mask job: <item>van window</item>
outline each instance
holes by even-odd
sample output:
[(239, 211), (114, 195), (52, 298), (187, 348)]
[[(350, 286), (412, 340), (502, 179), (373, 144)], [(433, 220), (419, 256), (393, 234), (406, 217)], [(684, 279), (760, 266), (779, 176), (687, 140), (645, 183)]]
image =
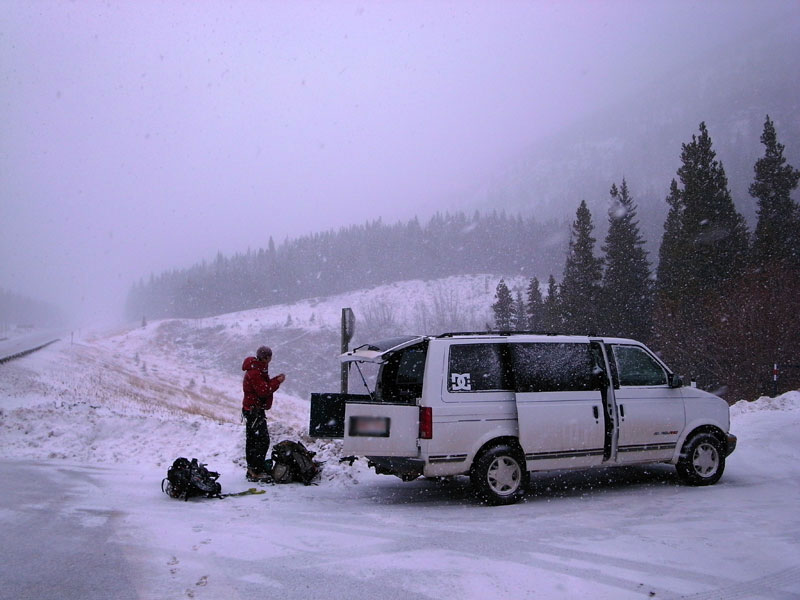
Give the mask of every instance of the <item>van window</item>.
[(635, 346), (612, 345), (612, 348), (617, 367), (620, 386), (644, 386), (667, 385), (667, 373), (656, 360), (642, 348)]
[(505, 344), (483, 343), (485, 344), (454, 344), (450, 346), (448, 377), (448, 392), (474, 392), (504, 390), (511, 390), (503, 363), (503, 348)]
[(376, 399), (382, 402), (403, 403), (413, 404), (422, 394), (422, 389), (427, 347), (427, 343), (422, 343), (401, 350), (391, 355), (381, 367), (376, 387)]
[(600, 389), (598, 376), (594, 375), (595, 360), (589, 344), (569, 343), (511, 343), (511, 353), (516, 392), (530, 392), (583, 391)]

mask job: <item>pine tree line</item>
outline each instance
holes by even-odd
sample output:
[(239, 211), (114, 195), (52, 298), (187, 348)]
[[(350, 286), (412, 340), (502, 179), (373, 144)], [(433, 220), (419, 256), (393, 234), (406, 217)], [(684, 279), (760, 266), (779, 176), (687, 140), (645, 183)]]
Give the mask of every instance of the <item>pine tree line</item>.
[(523, 330), (549, 333), (604, 334), (632, 338), (646, 341), (650, 339), (654, 289), (650, 268), (636, 216), (637, 207), (630, 194), (627, 183), (623, 178), (620, 187), (613, 184), (610, 191), (608, 232), (603, 246), (604, 258), (595, 256), (596, 239), (592, 235), (594, 228), (591, 214), (585, 201), (581, 202), (571, 227), (569, 244), (561, 285), (551, 273), (548, 281), (546, 296), (542, 294), (540, 281), (535, 277), (531, 278), (526, 291), (527, 302), (523, 301), (520, 290), (516, 303), (505, 282), (501, 280), (496, 289), (496, 302), (492, 305), (496, 330)]
[(636, 217), (637, 208), (625, 181), (610, 188), (609, 227), (601, 257), (595, 256), (592, 217), (584, 201), (579, 206), (571, 230), (568, 252), (560, 286), (551, 274), (546, 297), (542, 298), (539, 280), (532, 277), (527, 292), (527, 305), (519, 295), (517, 303), (503, 280), (496, 286), (495, 328), (629, 337), (643, 341), (661, 353), (676, 370), (733, 401), (771, 391), (772, 365), (782, 365), (782, 390), (800, 386), (800, 214), (800, 206), (790, 197), (800, 181), (800, 172), (787, 163), (773, 123), (767, 115), (761, 140), (765, 155), (756, 161), (750, 194), (757, 202), (758, 223), (751, 237), (744, 219), (735, 209), (722, 163), (717, 160), (705, 122), (700, 124), (698, 134), (682, 146), (681, 164), (666, 196), (668, 210), (654, 279)]
[(416, 218), (404, 223), (388, 225), (379, 220), (356, 226), (305, 236), (276, 245), (271, 236), (265, 248), (228, 257), (218, 253), (214, 261), (201, 263), (190, 268), (166, 272), (135, 284), (128, 294), (126, 312), (129, 319), (207, 316), (334, 294), (400, 280), (433, 279), (462, 274), (509, 272), (527, 276), (553, 271), (563, 251), (560, 243), (553, 243), (550, 233), (561, 226), (496, 212), (488, 215), (436, 214), (424, 225)]

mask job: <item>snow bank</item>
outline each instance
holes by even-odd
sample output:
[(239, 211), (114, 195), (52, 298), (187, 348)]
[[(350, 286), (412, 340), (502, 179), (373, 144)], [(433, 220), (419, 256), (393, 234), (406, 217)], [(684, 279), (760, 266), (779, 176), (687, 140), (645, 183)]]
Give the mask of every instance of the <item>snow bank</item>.
[(731, 417), (734, 418), (744, 414), (762, 411), (800, 411), (800, 391), (790, 391), (774, 398), (763, 396), (754, 401), (746, 401), (742, 400), (732, 405), (730, 409)]

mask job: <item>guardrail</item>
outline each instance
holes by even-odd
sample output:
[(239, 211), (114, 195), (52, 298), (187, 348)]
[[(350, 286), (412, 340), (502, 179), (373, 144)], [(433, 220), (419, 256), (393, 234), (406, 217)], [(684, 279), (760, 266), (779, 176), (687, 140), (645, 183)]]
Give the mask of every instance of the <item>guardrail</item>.
[(0, 364), (3, 364), (12, 360), (20, 358), (42, 349), (60, 340), (61, 339), (55, 339), (31, 349), (26, 350), (4, 357), (0, 358)]

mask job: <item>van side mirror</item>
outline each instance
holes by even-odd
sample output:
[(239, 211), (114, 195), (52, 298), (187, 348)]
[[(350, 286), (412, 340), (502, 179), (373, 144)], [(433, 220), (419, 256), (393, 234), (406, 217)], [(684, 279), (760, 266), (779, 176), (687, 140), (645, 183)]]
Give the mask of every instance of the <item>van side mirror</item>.
[(669, 374), (669, 384), (670, 388), (678, 388), (683, 387), (683, 380), (681, 376), (677, 374)]

